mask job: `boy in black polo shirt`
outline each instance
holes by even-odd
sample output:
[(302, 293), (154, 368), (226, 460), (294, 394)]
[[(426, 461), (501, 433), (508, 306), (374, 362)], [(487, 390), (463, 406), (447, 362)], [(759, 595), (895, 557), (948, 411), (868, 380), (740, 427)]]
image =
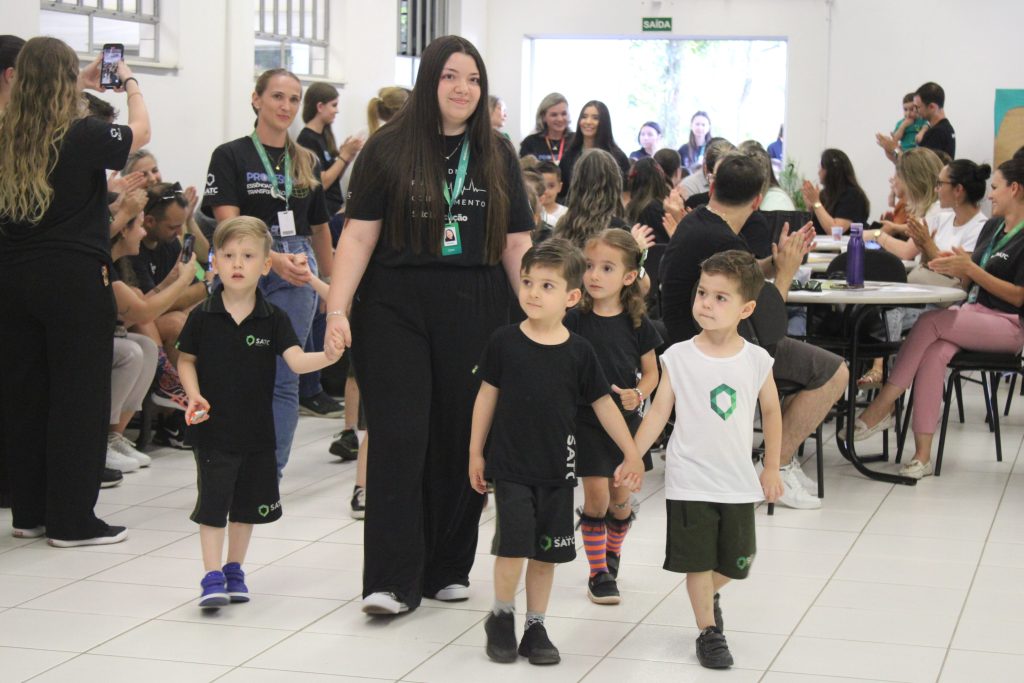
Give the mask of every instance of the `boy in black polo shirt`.
[[(281, 355), (293, 372), (300, 374), (318, 370), (338, 360), (343, 350), (329, 341), (322, 353), (305, 353), (299, 345), (288, 316), (263, 298), (257, 287), (260, 277), (269, 273), (271, 237), (265, 223), (255, 217), (241, 216), (224, 222), (214, 231), (214, 266), (223, 286), (190, 313), (178, 341), (179, 355), (178, 370), (189, 401), (185, 419), (191, 426), (198, 473), (198, 500), (190, 519), (199, 524), (205, 572), (199, 605), (207, 609), (249, 600), (242, 567), (254, 524), (270, 523), (282, 515), (279, 497), (272, 408), (277, 355)], [(230, 517), (227, 562), (221, 569), (226, 521)]]
[(553, 582), (554, 565), (575, 559), (572, 488), (575, 484), (575, 415), (580, 402), (590, 404), (601, 424), (626, 456), (615, 473), (615, 485), (639, 490), (645, 469), (622, 416), (610, 395), (594, 349), (586, 339), (569, 331), (562, 323), (565, 311), (578, 303), (586, 264), (581, 252), (566, 240), (554, 238), (533, 247), (523, 256), (518, 300), (528, 319), (497, 330), (486, 346), (478, 371), (482, 381), (473, 412), (469, 467), (470, 483), (479, 494), (486, 492), (486, 479), (494, 483), (497, 525), (491, 553), (495, 554), (495, 604), (485, 624), (488, 657), (497, 662), (513, 662), (517, 657), (513, 601), (525, 558), (529, 558), (526, 576), (527, 606), (526, 630), (517, 652), (534, 664), (554, 664), (560, 661), (559, 652), (546, 636), (544, 617)]

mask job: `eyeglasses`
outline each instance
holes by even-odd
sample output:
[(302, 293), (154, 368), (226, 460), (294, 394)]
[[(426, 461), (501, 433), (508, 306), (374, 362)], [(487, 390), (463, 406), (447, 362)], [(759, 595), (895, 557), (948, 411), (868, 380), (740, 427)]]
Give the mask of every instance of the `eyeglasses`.
[(819, 280), (810, 280), (806, 283), (802, 283), (797, 280), (793, 280), (790, 289), (796, 291), (820, 292), (822, 288), (822, 282)]
[(947, 184), (951, 186), (953, 186), (956, 184), (951, 181), (937, 180), (935, 184), (936, 189), (937, 188), (943, 184)]
[(153, 195), (149, 197), (144, 209), (144, 213), (147, 214), (158, 205), (166, 201), (177, 200), (180, 206), (187, 206), (187, 202), (183, 199), (183, 189), (179, 182), (175, 182), (161, 195)]

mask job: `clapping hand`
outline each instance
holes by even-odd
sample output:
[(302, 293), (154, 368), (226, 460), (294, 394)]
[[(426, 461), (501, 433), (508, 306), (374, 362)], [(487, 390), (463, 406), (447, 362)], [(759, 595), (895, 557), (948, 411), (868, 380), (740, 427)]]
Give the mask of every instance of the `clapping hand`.
[(975, 265), (971, 258), (970, 254), (960, 247), (956, 246), (950, 251), (941, 252), (936, 258), (931, 259), (928, 263), (928, 267), (935, 272), (952, 277), (961, 278), (969, 277), (970, 271)]
[(813, 207), (820, 199), (820, 188), (808, 180), (804, 180), (801, 190), (807, 207)]
[(654, 231), (651, 227), (637, 223), (632, 227), (631, 232), (639, 247), (642, 251), (648, 249), (656, 243), (654, 235)]
[(910, 214), (906, 225), (908, 234), (918, 247), (922, 249), (934, 237), (934, 232), (929, 230), (927, 223), (922, 219), (920, 219)]

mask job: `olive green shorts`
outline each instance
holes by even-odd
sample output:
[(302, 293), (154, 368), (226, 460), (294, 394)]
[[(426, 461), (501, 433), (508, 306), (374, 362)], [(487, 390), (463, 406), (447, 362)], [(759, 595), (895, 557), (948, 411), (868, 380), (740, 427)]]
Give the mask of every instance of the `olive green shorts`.
[(735, 504), (692, 501), (667, 500), (667, 528), (665, 569), (673, 572), (688, 573), (715, 571), (731, 579), (743, 579), (747, 577), (756, 553), (756, 544), (753, 502)]

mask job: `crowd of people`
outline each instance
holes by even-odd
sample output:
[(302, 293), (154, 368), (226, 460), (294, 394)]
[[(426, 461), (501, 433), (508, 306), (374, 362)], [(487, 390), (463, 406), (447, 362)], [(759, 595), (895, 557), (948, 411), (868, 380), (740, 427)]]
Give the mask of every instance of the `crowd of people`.
[[(902, 119), (875, 140), (894, 164), (887, 209), (867, 235), (880, 249), (915, 263), (910, 279), (965, 288), (965, 305), (926, 311), (895, 309), (887, 318), (889, 337), (908, 336), (883, 386), (882, 363), (851, 369), (839, 355), (792, 336), (766, 340), (747, 333), (778, 313), (816, 234), (868, 223), (872, 208), (846, 152), (823, 149), (817, 178), (790, 196), (775, 178), (784, 132), (768, 145), (715, 137), (706, 111), (693, 113), (689, 138), (678, 150), (665, 147), (659, 122), (645, 121), (629, 156), (615, 144), (609, 107), (597, 99), (585, 102), (573, 127), (565, 96), (552, 92), (539, 102), (534, 131), (516, 148), (505, 134), (506, 104), (490, 92), (484, 61), (471, 42), (453, 35), (434, 40), (423, 53), (414, 89), (385, 87), (367, 105), (367, 131), (337, 141), (338, 90), (322, 82), (308, 87), (284, 68), (261, 73), (252, 92), (253, 129), (212, 149), (204, 189), (166, 180), (148, 144), (153, 136), (141, 84), (124, 61), (116, 66), (127, 119), (85, 90), (101, 91), (99, 58), (80, 70), (76, 52), (58, 39), (0, 36), (0, 366), (0, 502), (12, 508), (13, 535), (65, 547), (119, 543), (129, 532), (95, 516), (99, 491), (153, 461), (124, 435), (145, 408), (160, 413), (157, 443), (194, 451), (197, 469), (196, 521), (203, 553), (200, 606), (208, 610), (250, 600), (244, 568), (253, 528), (284, 515), (279, 494), (300, 413), (344, 421), (328, 451), (358, 465), (350, 510), (364, 522), (363, 612), (390, 616), (417, 609), (423, 599), (467, 600), (481, 513), (489, 494), (497, 509), (493, 607), (484, 625), (489, 658), (554, 665), (561, 658), (544, 625), (556, 565), (576, 558), (573, 488), (581, 480), (585, 502), (576, 512), (589, 568), (587, 597), (596, 604), (618, 605), (621, 560), (636, 513), (632, 497), (655, 464), (652, 446), (664, 451), (667, 507), (666, 570), (686, 573), (702, 666), (731, 667), (720, 592), (729, 581), (747, 578), (756, 553), (754, 505), (764, 500), (796, 509), (819, 509), (823, 500), (795, 456), (847, 388), (851, 371), (878, 394), (856, 422), (856, 440), (892, 427), (894, 404), (913, 384), (915, 453), (900, 473), (927, 477), (946, 364), (959, 349), (1017, 352), (1024, 346), (1024, 150), (995, 168), (957, 157), (942, 87), (928, 82), (904, 98)], [(344, 405), (326, 392), (324, 372), (344, 357)], [(514, 596), (525, 567), (527, 610), (522, 638), (516, 637)], [(763, 446), (754, 451), (754, 424), (763, 432)], [(304, 127), (294, 139), (290, 130), (300, 112)], [(980, 212), (987, 191), (993, 217)]]

